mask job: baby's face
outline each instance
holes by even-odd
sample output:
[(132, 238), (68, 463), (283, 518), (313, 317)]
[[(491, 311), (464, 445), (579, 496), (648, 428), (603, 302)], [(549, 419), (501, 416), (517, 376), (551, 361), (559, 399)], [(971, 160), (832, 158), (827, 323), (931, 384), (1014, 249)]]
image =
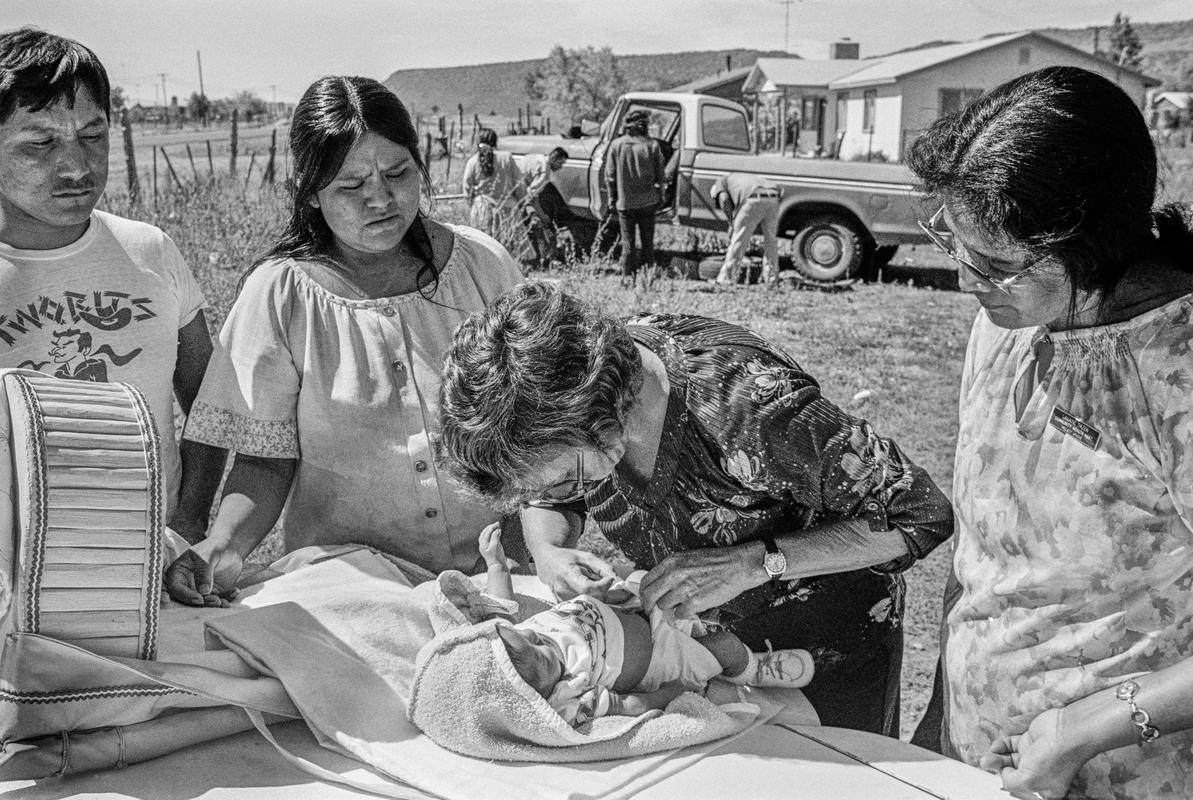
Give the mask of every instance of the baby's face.
[(504, 644), (519, 675), (544, 698), (548, 698), (562, 678), (563, 672), (562, 654), (559, 649), (551, 640), (532, 630), (526, 630), (506, 625), (499, 625), (498, 634)]

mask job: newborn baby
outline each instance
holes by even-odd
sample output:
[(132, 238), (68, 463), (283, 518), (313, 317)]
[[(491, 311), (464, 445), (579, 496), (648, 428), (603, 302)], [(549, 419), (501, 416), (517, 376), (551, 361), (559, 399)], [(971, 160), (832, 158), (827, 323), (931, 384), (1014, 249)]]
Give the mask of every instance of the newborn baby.
[[(719, 676), (739, 685), (798, 688), (810, 682), (815, 667), (808, 651), (796, 648), (753, 654), (735, 634), (725, 630), (709, 630), (699, 618), (676, 618), (674, 613), (655, 610), (645, 617), (640, 611), (614, 607), (594, 597), (583, 595), (563, 602), (520, 623), (500, 622), (497, 632), (518, 675), (574, 727), (608, 714), (636, 716), (652, 709), (661, 709), (685, 690), (702, 690), (710, 679)], [(495, 522), (480, 533), (480, 549), (488, 566), (487, 593), (500, 599), (513, 600), (512, 583), (500, 537), (500, 527)], [(628, 575), (624, 588), (636, 597), (643, 570)]]

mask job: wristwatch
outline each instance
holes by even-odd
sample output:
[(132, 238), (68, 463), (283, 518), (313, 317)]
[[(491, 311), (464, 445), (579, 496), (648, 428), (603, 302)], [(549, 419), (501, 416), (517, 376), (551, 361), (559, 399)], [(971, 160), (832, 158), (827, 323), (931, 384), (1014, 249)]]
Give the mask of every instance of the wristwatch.
[(768, 575), (773, 586), (777, 587), (783, 575), (787, 569), (787, 561), (785, 555), (779, 548), (771, 536), (763, 536), (758, 539), (764, 544), (766, 551), (763, 561), (763, 566)]

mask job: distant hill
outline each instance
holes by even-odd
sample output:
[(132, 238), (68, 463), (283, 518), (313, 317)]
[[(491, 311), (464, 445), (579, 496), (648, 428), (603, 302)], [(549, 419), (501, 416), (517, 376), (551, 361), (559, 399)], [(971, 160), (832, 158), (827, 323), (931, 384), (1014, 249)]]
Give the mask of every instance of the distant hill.
[[(1193, 90), (1193, 19), (1160, 23), (1131, 22), (1143, 46), (1141, 53), (1142, 64), (1140, 69), (1144, 74), (1162, 81), (1164, 88), (1171, 88), (1181, 85), (1187, 90)], [(1078, 29), (1045, 29), (1042, 33), (1076, 47), (1092, 52), (1094, 48), (1094, 28)], [(1108, 26), (1101, 26), (1100, 31), (1100, 48), (1105, 49), (1108, 45)]]
[[(433, 105), (449, 116), (455, 115), (457, 103), (463, 104), (466, 120), (476, 114), (485, 117), (491, 112), (510, 118), (527, 104), (526, 76), (546, 59), (441, 68), (406, 69), (394, 72), (385, 81), (416, 113), (431, 114)], [(641, 90), (665, 89), (725, 71), (727, 57), (731, 68), (751, 65), (759, 57), (788, 57), (783, 51), (731, 50), (619, 56), (618, 61), (630, 89)], [(1131, 22), (1142, 42), (1142, 72), (1163, 81), (1163, 88), (1182, 87), (1193, 91), (1193, 23), (1192, 19), (1162, 23)], [(1094, 27), (1077, 29), (1041, 29), (1041, 33), (1087, 51), (1094, 50)], [(1107, 47), (1109, 24), (1101, 27), (1101, 47)], [(931, 41), (906, 50), (952, 43), (944, 41)]]
[[(1193, 91), (1193, 20), (1157, 23), (1131, 22), (1138, 36), (1143, 47), (1141, 54), (1142, 63), (1140, 71), (1161, 81), (1164, 89), (1177, 87)], [(1096, 37), (1100, 49), (1107, 50), (1109, 25), (1099, 27), (1097, 34), (1094, 27), (1075, 29), (1042, 29), (1038, 32), (1087, 52), (1094, 52)], [(893, 52), (904, 52), (954, 43), (957, 42), (936, 40)]]
[[(475, 113), (483, 117), (492, 112), (504, 116), (512, 116), (527, 103), (526, 76), (546, 59), (443, 68), (408, 69), (395, 71), (384, 81), (412, 108), (420, 114), (430, 114), (433, 105), (449, 116), (456, 112), (457, 104), (463, 104), (466, 120)], [(731, 69), (750, 65), (758, 58), (788, 56), (781, 51), (764, 51), (748, 49), (618, 56), (618, 63), (631, 90), (654, 90), (665, 89), (724, 71), (728, 60)]]

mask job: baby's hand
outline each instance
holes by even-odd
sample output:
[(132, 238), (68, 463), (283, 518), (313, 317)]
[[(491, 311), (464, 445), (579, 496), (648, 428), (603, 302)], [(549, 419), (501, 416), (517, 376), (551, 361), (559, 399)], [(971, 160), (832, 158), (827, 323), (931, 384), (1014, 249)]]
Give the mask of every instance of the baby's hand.
[(501, 540), (501, 522), (495, 522), (486, 526), (480, 533), (478, 539), (478, 544), (480, 552), (488, 566), (500, 565), (504, 567), (507, 563)]

